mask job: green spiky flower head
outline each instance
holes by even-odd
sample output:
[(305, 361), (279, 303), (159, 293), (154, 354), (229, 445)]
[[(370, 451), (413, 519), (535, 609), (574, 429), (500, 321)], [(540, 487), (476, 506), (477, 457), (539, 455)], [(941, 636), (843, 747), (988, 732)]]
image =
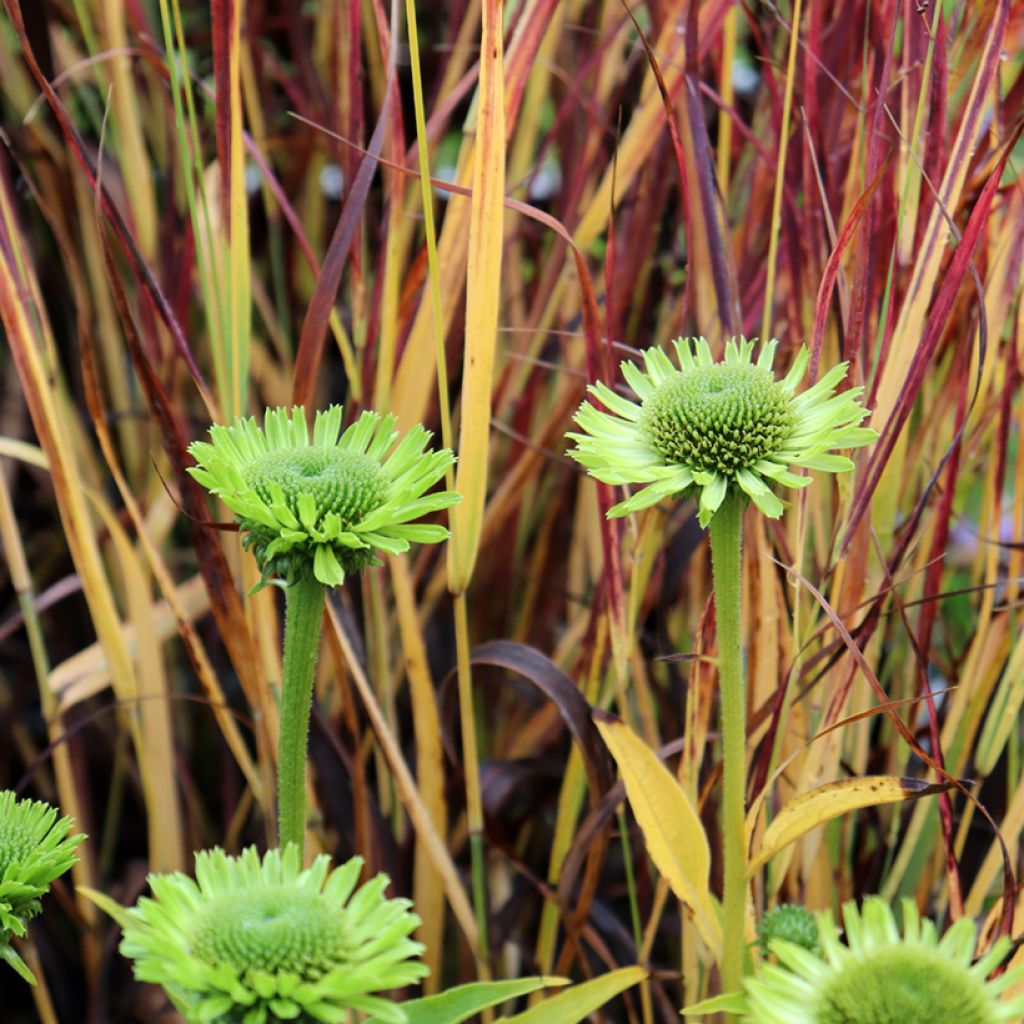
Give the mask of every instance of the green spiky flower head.
[(67, 817), (58, 817), (58, 811), (45, 802), (17, 799), (12, 791), (1, 791), (0, 796), (0, 960), (5, 961), (30, 983), (35, 984), (34, 978), (11, 944), (11, 938), (26, 936), (28, 921), (41, 911), (40, 900), (55, 879), (67, 871), (76, 860), (75, 849), (84, 839), (84, 835), (68, 835), (74, 823)]
[(342, 407), (333, 406), (317, 413), (311, 440), (303, 408), (267, 410), (262, 428), (253, 418), (241, 419), (231, 427), (212, 426), (209, 442), (194, 442), (188, 449), (199, 465), (189, 468), (191, 475), (235, 512), (245, 545), (253, 551), (265, 580), (272, 572), (287, 583), (300, 578), (313, 578), (328, 586), (340, 585), (347, 574), (375, 563), (378, 551), (397, 554), (407, 551), (411, 542), (430, 543), (446, 540), (449, 532), (440, 525), (417, 523), (413, 520), (459, 502), (459, 496), (450, 490), (427, 494), (455, 461), (450, 450), (425, 451), (432, 434), (417, 424), (397, 444), (396, 417), (367, 411), (342, 433)]
[(186, 1021), (255, 1024), (280, 1020), (335, 1023), (348, 1020), (349, 1010), (373, 1015), (376, 1020), (401, 1024), (407, 1019), (400, 1006), (375, 993), (413, 984), (428, 972), (417, 958), (424, 947), (408, 937), (420, 923), (406, 899), (386, 899), (387, 876), (379, 875), (357, 890), (362, 859), (357, 857), (331, 871), (329, 857), (321, 854), (308, 869), (302, 870), (297, 846), (290, 844), (284, 852), (272, 850), (261, 859), (253, 847), (234, 858), (217, 849), (196, 854), (196, 880), (179, 873), (149, 876), (152, 895), (121, 916), (124, 931), (120, 951), (133, 960), (136, 978), (161, 985)]
[(948, 1021), (958, 1024), (1010, 1024), (1024, 1017), (1024, 996), (1003, 997), (1024, 979), (1024, 967), (1013, 968), (994, 981), (987, 977), (1006, 957), (1011, 943), (1004, 937), (975, 962), (976, 926), (972, 920), (962, 917), (939, 940), (934, 922), (920, 917), (912, 901), (903, 901), (904, 930), (901, 935), (889, 904), (877, 897), (868, 897), (859, 911), (853, 902), (844, 905), (845, 944), (828, 912), (819, 918), (823, 957), (780, 938), (769, 944), (779, 963), (762, 965), (758, 978), (747, 979), (747, 1024), (933, 1024)]
[(653, 505), (668, 496), (692, 494), (697, 498), (700, 523), (706, 527), (732, 487), (748, 496), (767, 517), (779, 518), (785, 506), (770, 488), (775, 484), (799, 489), (811, 481), (792, 472), (793, 466), (839, 473), (853, 468), (852, 461), (834, 450), (863, 446), (878, 438), (875, 431), (859, 426), (868, 413), (859, 401), (863, 388), (834, 392), (846, 375), (847, 363), (838, 364), (802, 393), (796, 391), (809, 365), (809, 353), (803, 347), (787, 375), (780, 380), (771, 372), (777, 341), (765, 343), (754, 362), (754, 341), (734, 339), (726, 343), (724, 360), (716, 363), (704, 338), (674, 340), (678, 366), (658, 347), (643, 352), (644, 369), (626, 360), (621, 369), (639, 401), (627, 400), (600, 381), (588, 389), (607, 411), (585, 401), (574, 418), (583, 433), (569, 434), (577, 446), (568, 453), (600, 481), (613, 485), (638, 484), (643, 488), (608, 511), (610, 516), (622, 516)]

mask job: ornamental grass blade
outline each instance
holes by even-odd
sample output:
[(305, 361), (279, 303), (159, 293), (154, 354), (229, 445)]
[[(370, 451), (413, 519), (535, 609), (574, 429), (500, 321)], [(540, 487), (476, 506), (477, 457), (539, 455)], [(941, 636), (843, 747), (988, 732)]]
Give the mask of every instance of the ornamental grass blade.
[(595, 715), (595, 722), (620, 770), (630, 805), (644, 834), (648, 853), (676, 896), (693, 912), (698, 932), (716, 959), (721, 959), (722, 935), (720, 920), (709, 889), (710, 851), (706, 834), (696, 810), (682, 788), (651, 748), (625, 724), (606, 715)]
[(505, 164), (505, 112), (502, 33), (502, 8), (500, 0), (486, 0), (483, 7), (480, 70), (468, 251), (464, 372), (458, 463), (455, 488), (464, 498), (451, 512), (452, 537), (449, 548), (449, 586), (454, 593), (464, 592), (469, 585), (478, 549), (486, 497), (492, 393), (500, 297), (504, 215)]
[(752, 875), (779, 851), (814, 828), (848, 812), (864, 808), (914, 799), (947, 791), (955, 787), (952, 782), (928, 783), (923, 781), (892, 776), (866, 776), (840, 780), (823, 785), (797, 797), (785, 805), (766, 830), (757, 852), (748, 865), (748, 875)]
[(219, 382), (222, 410), (228, 421), (247, 413), (249, 372), (249, 346), (251, 322), (248, 198), (245, 186), (245, 165), (240, 74), (242, 0), (212, 0), (211, 11), (214, 70), (216, 85), (216, 136), (219, 170), (219, 227), (225, 264), (223, 278), (226, 283), (223, 318), (226, 328), (224, 359), (225, 379)]
[[(425, 808), (438, 835), (445, 836), (448, 831), (448, 815), (446, 799), (446, 776), (441, 726), (434, 681), (432, 676), (416, 603), (416, 597), (407, 557), (388, 558), (395, 601), (395, 610), (404, 658), (416, 743), (416, 778)], [(422, 923), (417, 932), (417, 938), (426, 948), (423, 958), (432, 972), (423, 982), (428, 995), (437, 990), (442, 974), (445, 919), (445, 899), (443, 881), (433, 864), (423, 841), (417, 838), (413, 882), (413, 899)]]
[(534, 1006), (523, 1012), (510, 1017), (501, 1017), (495, 1024), (577, 1024), (610, 1000), (648, 977), (648, 972), (639, 965), (619, 969), (577, 985)]
[[(422, 301), (417, 308), (409, 336), (402, 353), (393, 384), (391, 407), (405, 424), (422, 421), (427, 417), (433, 390), (423, 386), (423, 366), (433, 364), (435, 340), (433, 318), (434, 312), (429, 301)], [(514, 125), (528, 77), (535, 65), (539, 46), (558, 5), (556, 0), (528, 0), (520, 14), (502, 66), (505, 95), (504, 120), (506, 127)], [(445, 214), (438, 241), (439, 284), (442, 300), (440, 315), (442, 333), (446, 336), (455, 318), (461, 297), (466, 263), (466, 236), (470, 211), (467, 203), (451, 203)], [(456, 180), (459, 184), (458, 193), (467, 183), (468, 175), (463, 173), (464, 165), (469, 163), (475, 150), (474, 139), (466, 138), (457, 163)], [(432, 184), (438, 188), (440, 183), (433, 179)]]

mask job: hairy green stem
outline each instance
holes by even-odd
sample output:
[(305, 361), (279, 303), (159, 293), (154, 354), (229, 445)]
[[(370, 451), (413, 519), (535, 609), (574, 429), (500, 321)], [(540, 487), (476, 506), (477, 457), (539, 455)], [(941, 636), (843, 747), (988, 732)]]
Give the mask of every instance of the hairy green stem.
[(286, 615), (278, 758), (279, 844), (282, 849), (294, 842), (304, 855), (306, 815), (305, 781), (308, 737), (314, 679), (319, 650), (326, 587), (314, 579), (291, 582), (286, 591)]
[(746, 698), (742, 659), (741, 615), (742, 576), (742, 529), (745, 498), (731, 487), (722, 505), (711, 520), (710, 533), (715, 600), (723, 753), (723, 802), (721, 822), (723, 840), (724, 892), (724, 944), (722, 970), (723, 991), (729, 993), (741, 990), (745, 950), (744, 931), (746, 880), (745, 815), (746, 759)]

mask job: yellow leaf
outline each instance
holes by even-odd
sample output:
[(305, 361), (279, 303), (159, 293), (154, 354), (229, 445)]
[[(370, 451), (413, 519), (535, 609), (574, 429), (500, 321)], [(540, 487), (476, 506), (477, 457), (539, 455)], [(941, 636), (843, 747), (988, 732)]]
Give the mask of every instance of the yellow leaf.
[(950, 789), (951, 783), (930, 784), (921, 781), (890, 776), (865, 776), (828, 783), (795, 798), (784, 807), (766, 830), (759, 850), (748, 866), (748, 874), (751, 874), (787, 845), (795, 841), (812, 829), (849, 811), (916, 798)]
[(493, 376), (497, 337), (502, 260), (506, 138), (502, 38), (502, 10), (500, 0), (484, 0), (478, 100), (468, 251), (464, 372), (456, 489), (465, 499), (451, 513), (452, 537), (449, 547), (449, 586), (454, 593), (463, 593), (469, 585), (478, 549), (486, 494)]
[(618, 766), (624, 782), (628, 799), (646, 840), (649, 855), (676, 895), (693, 912), (697, 928), (702, 938), (715, 957), (720, 959), (722, 950), (721, 924), (709, 889), (710, 855), (706, 833), (696, 811), (686, 794), (652, 749), (624, 723), (615, 720), (595, 718), (596, 725)]

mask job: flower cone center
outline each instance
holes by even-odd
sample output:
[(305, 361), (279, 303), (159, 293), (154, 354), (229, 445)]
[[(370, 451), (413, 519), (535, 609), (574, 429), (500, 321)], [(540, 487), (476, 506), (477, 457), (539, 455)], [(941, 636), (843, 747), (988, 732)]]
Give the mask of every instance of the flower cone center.
[(668, 459), (700, 471), (729, 475), (748, 467), (780, 448), (792, 430), (793, 416), (790, 397), (767, 369), (752, 365), (716, 364), (679, 373), (662, 382), (643, 404), (640, 425), (652, 446)]
[(16, 821), (0, 821), (0, 880), (10, 865), (20, 862), (27, 858), (38, 842), (38, 836)]
[(209, 902), (200, 913), (193, 939), (193, 949), (198, 958), (213, 968), (226, 963), (237, 971), (257, 970), (269, 973), (288, 972), (309, 980), (316, 980), (343, 959), (345, 936), (345, 916), (321, 894), (295, 886), (270, 887), (265, 886), (223, 895)]
[(947, 1021), (963, 1024), (991, 1024), (995, 1019), (992, 1000), (986, 992), (982, 981), (969, 973), (967, 969), (945, 958), (934, 950), (905, 945), (883, 948), (863, 958), (846, 958), (836, 977), (824, 987), (814, 1018), (816, 1024), (936, 1024)]
[(271, 484), (275, 483), (281, 487), (286, 503), (293, 514), (298, 515), (298, 498), (304, 494), (310, 495), (316, 503), (319, 518), (333, 511), (339, 516), (344, 526), (357, 523), (385, 502), (388, 496), (388, 480), (378, 461), (366, 455), (335, 447), (313, 447), (274, 449), (261, 455), (247, 467), (244, 473), (245, 481), (268, 505), (272, 503)]

